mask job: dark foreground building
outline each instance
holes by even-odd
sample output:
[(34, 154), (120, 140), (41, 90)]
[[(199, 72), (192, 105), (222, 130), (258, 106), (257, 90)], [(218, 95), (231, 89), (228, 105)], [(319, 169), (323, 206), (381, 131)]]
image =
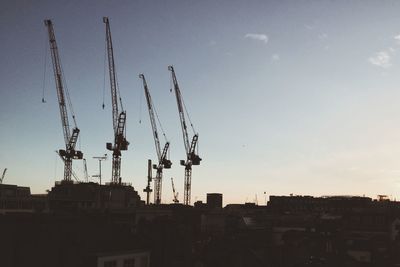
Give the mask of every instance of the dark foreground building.
[(45, 195), (31, 195), (29, 188), (10, 185), (0, 185), (0, 267), (13, 267), (37, 266), (46, 267), (112, 267), (212, 267), (216, 266), (241, 267), (307, 267), (316, 266), (335, 267), (339, 266), (350, 267), (396, 267), (400, 266), (400, 202), (386, 200), (378, 201), (363, 197), (338, 196), (330, 197), (292, 196), (271, 196), (267, 206), (259, 206), (253, 203), (227, 205), (222, 209), (222, 195), (218, 195), (213, 199), (207, 199), (207, 204), (199, 203), (193, 207), (180, 204), (160, 205), (145, 205), (131, 185), (99, 185), (95, 183), (58, 183)]
[(45, 213), (19, 213), (15, 214), (0, 215), (0, 266), (5, 267), (33, 266), (48, 267), (65, 267), (69, 266), (86, 267), (129, 266), (122, 264), (135, 261), (136, 265), (132, 266), (150, 267), (150, 251), (144, 248), (144, 244), (132, 231), (132, 216), (126, 216), (107, 214), (83, 214), (69, 215)]
[(4, 214), (18, 212), (24, 212), (29, 213), (43, 211), (48, 210), (48, 206), (47, 195), (32, 194), (29, 187), (5, 184), (0, 184), (0, 214)]

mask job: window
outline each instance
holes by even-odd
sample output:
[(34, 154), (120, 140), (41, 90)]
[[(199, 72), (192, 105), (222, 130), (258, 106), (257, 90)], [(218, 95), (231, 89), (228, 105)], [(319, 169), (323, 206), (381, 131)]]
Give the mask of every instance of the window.
[(148, 257), (146, 256), (142, 256), (141, 259), (141, 263), (140, 267), (148, 267)]
[(116, 267), (117, 265), (115, 260), (111, 261), (105, 261), (103, 266), (106, 267)]
[(134, 267), (135, 265), (135, 259), (133, 258), (128, 258), (130, 259), (125, 259), (123, 262), (123, 267)]

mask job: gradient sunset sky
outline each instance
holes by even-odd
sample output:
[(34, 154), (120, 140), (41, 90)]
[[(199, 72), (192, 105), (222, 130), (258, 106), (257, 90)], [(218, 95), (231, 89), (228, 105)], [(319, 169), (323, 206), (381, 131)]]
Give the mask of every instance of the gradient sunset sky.
[[(170, 92), (171, 80), (167, 65), (174, 65), (184, 99), (195, 127), (199, 134), (199, 153), (203, 160), (200, 166), (193, 166), (192, 201), (205, 199), (207, 191), (224, 193), (224, 204), (252, 202), (257, 194), (259, 203), (264, 203), (264, 196), (296, 194), (307, 195), (364, 195), (372, 197), (382, 193), (400, 200), (400, 1), (394, 1), (161, 1), (7, 1), (0, 2), (0, 29), (1, 35), (0, 70), (0, 169), (9, 168), (4, 183), (30, 186), (33, 193), (43, 193), (64, 175), (62, 163), (54, 151), (64, 147), (62, 131), (44, 19), (52, 18), (65, 76), (81, 133), (79, 145), (88, 161), (89, 175), (98, 174), (98, 162), (91, 157), (107, 153), (110, 159), (103, 164), (104, 181), (111, 180), (111, 153), (105, 149), (105, 143), (113, 140), (109, 83), (106, 75), (105, 99), (106, 109), (102, 109), (104, 77), (105, 32), (102, 16), (109, 16), (112, 33), (119, 87), (127, 113), (127, 138), (131, 145), (122, 156), (122, 180), (130, 182), (144, 199), (148, 159), (157, 159), (139, 73), (144, 73), (163, 126), (171, 144), (172, 169), (164, 171), (163, 203), (173, 202), (170, 176), (174, 178), (182, 203), (184, 171), (178, 160), (185, 158), (180, 126), (174, 94)], [(75, 160), (74, 169), (82, 177), (83, 163)], [(41, 103), (43, 87), (47, 103)]]

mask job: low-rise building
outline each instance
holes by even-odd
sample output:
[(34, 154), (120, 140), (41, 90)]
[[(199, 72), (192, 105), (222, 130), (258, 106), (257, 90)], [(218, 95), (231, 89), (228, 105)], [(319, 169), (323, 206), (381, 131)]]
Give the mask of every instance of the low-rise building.
[(63, 182), (56, 182), (55, 186), (49, 191), (48, 196), (50, 210), (55, 211), (62, 210), (67, 211), (114, 210), (134, 211), (134, 210), (143, 204), (138, 194), (130, 184), (111, 184), (101, 185), (97, 183), (78, 183), (61, 181)]
[(97, 267), (150, 267), (150, 252), (146, 250), (133, 250), (129, 251), (125, 251), (113, 252), (103, 253), (96, 255), (97, 261)]

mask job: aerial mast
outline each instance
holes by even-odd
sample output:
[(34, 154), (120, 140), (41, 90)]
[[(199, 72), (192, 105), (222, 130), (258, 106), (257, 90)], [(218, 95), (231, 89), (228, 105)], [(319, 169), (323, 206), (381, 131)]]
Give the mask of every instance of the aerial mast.
[[(64, 162), (64, 182), (72, 182), (71, 178), (72, 170), (72, 159), (83, 159), (83, 153), (75, 149), (78, 137), (80, 131), (76, 124), (75, 116), (72, 109), (72, 104), (70, 100), (68, 90), (64, 86), (64, 81), (62, 69), (53, 27), (53, 24), (51, 20), (45, 20), (44, 22), (48, 30), (50, 49), (57, 92), (62, 125), (64, 137), (65, 145), (65, 149), (60, 149), (58, 153)], [(71, 134), (68, 113), (67, 109), (66, 100), (68, 101), (68, 104), (71, 110), (74, 127)], [(66, 89), (67, 94), (67, 98), (65, 97), (64, 88)]]
[(102, 167), (101, 162), (107, 160), (107, 154), (104, 154), (104, 156), (99, 156), (93, 157), (93, 159), (97, 159), (99, 162), (99, 173), (96, 175), (91, 176), (93, 177), (98, 177), (99, 179), (99, 183), (101, 186), (102, 176)]
[[(192, 165), (200, 165), (201, 158), (197, 155), (196, 151), (196, 147), (198, 142), (198, 134), (195, 132), (190, 143), (189, 136), (186, 122), (185, 117), (185, 112), (184, 105), (182, 97), (177, 80), (173, 66), (168, 66), (168, 68), (171, 72), (176, 98), (180, 120), (182, 131), (183, 138), (186, 154), (186, 160), (180, 160), (180, 165), (185, 166), (184, 189), (184, 205), (190, 205), (191, 199), (191, 183), (192, 169)], [(193, 125), (191, 124), (193, 131), (194, 133)]]
[[(116, 184), (121, 184), (121, 151), (127, 150), (129, 143), (126, 139), (126, 113), (123, 108), (121, 98), (117, 86), (116, 75), (113, 51), (113, 47), (110, 28), (109, 21), (108, 17), (103, 17), (103, 21), (106, 25), (106, 39), (108, 59), (109, 72), (111, 93), (112, 109), (112, 114), (114, 134), (114, 143), (107, 143), (106, 146), (108, 150), (113, 151), (112, 168), (112, 176), (111, 183)], [(121, 112), (118, 110), (121, 109)]]
[[(155, 110), (153, 105), (152, 100), (144, 74), (140, 74), (139, 76), (143, 81), (143, 85), (145, 93), (149, 114), (155, 144), (158, 160), (158, 164), (154, 164), (153, 167), (156, 171), (156, 175), (154, 183), (154, 204), (161, 204), (162, 183), (163, 169), (164, 168), (168, 169), (171, 168), (172, 163), (167, 157), (169, 147), (169, 143), (167, 140), (162, 151), (161, 150), (159, 137), (157, 129), (156, 121), (155, 116)], [(164, 137), (166, 135), (163, 133)]]

